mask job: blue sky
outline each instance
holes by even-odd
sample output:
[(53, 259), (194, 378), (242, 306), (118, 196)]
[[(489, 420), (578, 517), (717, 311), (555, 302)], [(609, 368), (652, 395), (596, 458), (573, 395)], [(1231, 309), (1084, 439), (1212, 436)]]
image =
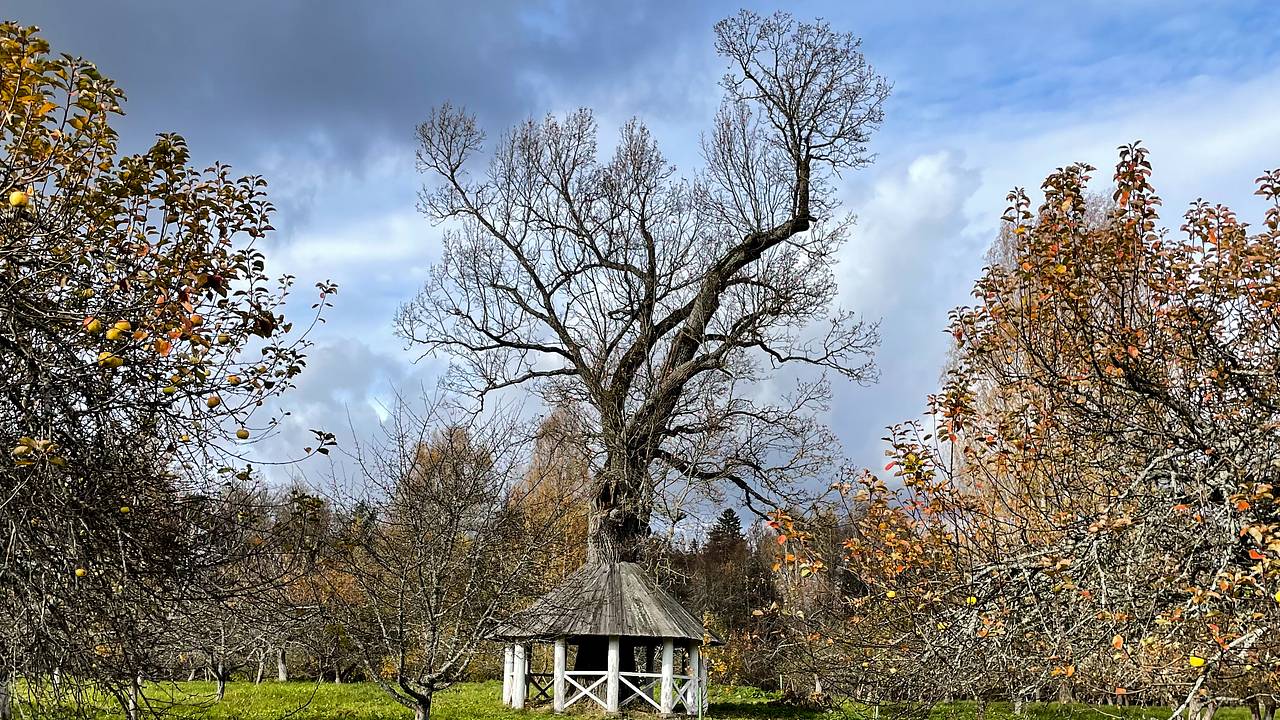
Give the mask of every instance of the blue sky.
[[(185, 3), (157, 0), (88, 3), (53, 1), (4, 3), (3, 16), (41, 26), (56, 50), (87, 56), (125, 89), (129, 99), (121, 126), (126, 147), (139, 150), (155, 131), (177, 131), (188, 137), (196, 162), (226, 161), (242, 172), (265, 174), (280, 212), (269, 250), (273, 270), (297, 275), (301, 288), (328, 277), (341, 285), (336, 308), (320, 335), (310, 368), (292, 399), (294, 434), (277, 440), (277, 449), (304, 444), (306, 427), (324, 426), (345, 439), (376, 427), (378, 402), (395, 386), (429, 385), (444, 365), (439, 361), (417, 361), (390, 332), (395, 307), (412, 296), (438, 252), (439, 233), (413, 208), (421, 179), (413, 169), (413, 130), (430, 108), (448, 99), (474, 110), (491, 135), (524, 118), (586, 106), (595, 108), (606, 131), (635, 115), (647, 122), (670, 158), (688, 173), (697, 167), (696, 143), (718, 105), (721, 64), (712, 51), (712, 24), (740, 7), (735, 2), (653, 3), (600, 1), (339, 3), (315, 1)], [(1012, 185), (1035, 187), (1055, 167), (1082, 160), (1100, 167), (1096, 186), (1104, 189), (1116, 146), (1140, 138), (1150, 147), (1169, 226), (1197, 196), (1230, 204), (1246, 219), (1261, 219), (1251, 180), (1280, 160), (1280, 2), (797, 2), (784, 9), (861, 35), (867, 58), (896, 85), (884, 126), (872, 142), (878, 162), (843, 179), (840, 196), (860, 220), (839, 267), (842, 303), (882, 322), (881, 380), (872, 388), (838, 386), (830, 420), (855, 462), (879, 466), (884, 426), (917, 416), (936, 383), (947, 347), (946, 310), (965, 302)], [(767, 12), (783, 6), (751, 2), (746, 6)]]

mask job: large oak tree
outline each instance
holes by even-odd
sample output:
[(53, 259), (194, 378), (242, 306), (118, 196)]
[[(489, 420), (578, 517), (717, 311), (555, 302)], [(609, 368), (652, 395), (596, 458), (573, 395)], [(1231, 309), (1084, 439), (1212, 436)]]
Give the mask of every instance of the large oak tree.
[[(600, 157), (596, 122), (588, 110), (517, 126), (489, 147), (471, 115), (445, 104), (419, 127), (419, 166), (437, 181), (421, 195), (427, 216), (448, 225), (443, 255), (418, 297), (401, 309), (399, 331), (426, 353), (449, 354), (453, 385), (480, 397), (517, 385), (553, 402), (571, 402), (588, 414), (593, 457), (589, 540), (593, 559), (633, 558), (648, 532), (655, 500), (667, 481), (736, 487), (750, 504), (769, 506), (830, 461), (831, 437), (814, 418), (827, 399), (826, 372), (861, 383), (874, 375), (869, 359), (876, 328), (833, 306), (836, 290), (831, 269), (852, 222), (838, 213), (834, 182), (840, 172), (870, 163), (867, 141), (879, 124), (890, 85), (867, 64), (853, 35), (781, 14), (765, 17), (744, 11), (715, 26), (716, 49), (729, 63), (723, 103), (701, 145), (704, 166), (693, 178), (679, 178), (642, 122), (626, 122), (611, 156)], [(777, 401), (762, 400), (756, 388), (782, 365), (817, 368)]]

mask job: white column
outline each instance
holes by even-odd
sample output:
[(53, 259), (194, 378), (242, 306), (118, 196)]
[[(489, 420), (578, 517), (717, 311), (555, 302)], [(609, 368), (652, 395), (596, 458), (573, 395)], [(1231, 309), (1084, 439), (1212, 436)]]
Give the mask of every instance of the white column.
[(619, 713), (620, 691), (620, 636), (609, 636), (608, 643), (606, 686), (606, 712), (614, 714)]
[(662, 715), (672, 714), (674, 702), (674, 647), (672, 639), (664, 639), (662, 645), (659, 708)]
[(555, 641), (554, 654), (553, 699), (553, 710), (558, 713), (563, 712), (566, 699), (566, 682), (565, 678), (567, 659), (567, 647), (565, 639), (561, 638)]
[(514, 647), (513, 678), (512, 687), (512, 707), (516, 709), (524, 709), (527, 693), (526, 685), (528, 661), (525, 644), (517, 643)]
[(503, 679), (502, 700), (504, 705), (510, 706), (512, 698), (512, 688), (514, 657), (514, 653), (512, 645), (508, 644), (504, 648), (503, 671)]
[(689, 649), (689, 662), (690, 690), (689, 695), (694, 702), (687, 704), (686, 711), (689, 715), (697, 714), (701, 705), (702, 691), (700, 645), (691, 642)]
[(708, 664), (705, 659), (699, 654), (699, 664), (701, 673), (699, 686), (700, 692), (700, 710), (703, 714), (709, 709), (709, 687), (707, 679), (708, 677)]

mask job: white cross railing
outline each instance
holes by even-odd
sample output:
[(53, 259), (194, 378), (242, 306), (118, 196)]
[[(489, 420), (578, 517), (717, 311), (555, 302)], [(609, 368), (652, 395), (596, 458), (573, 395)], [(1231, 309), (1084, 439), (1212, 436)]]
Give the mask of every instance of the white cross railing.
[[(635, 692), (625, 699), (620, 705), (625, 706), (633, 702), (638, 698), (643, 699), (655, 709), (660, 711), (661, 707), (658, 701), (653, 698), (654, 692), (661, 679), (661, 673), (645, 672), (620, 672), (619, 677), (620, 682)], [(636, 679), (635, 684), (630, 679)]]
[[(607, 708), (607, 704), (605, 699), (596, 695), (594, 691), (607, 680), (607, 671), (566, 671), (564, 674), (566, 683), (576, 688), (579, 692), (566, 700), (564, 707), (566, 708), (584, 697), (588, 697), (602, 708)], [(585, 682), (591, 678), (597, 678), (588, 685), (580, 684), (576, 678), (583, 678)]]

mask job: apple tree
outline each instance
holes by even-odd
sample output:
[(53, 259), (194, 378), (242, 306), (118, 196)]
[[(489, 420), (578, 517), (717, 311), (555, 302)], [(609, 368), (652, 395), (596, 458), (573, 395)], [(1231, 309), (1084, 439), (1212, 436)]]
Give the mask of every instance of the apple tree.
[[(220, 473), (245, 474), (244, 450), (279, 418), (262, 408), (292, 384), (305, 365), (306, 328), (295, 329), (282, 313), (293, 279), (269, 277), (259, 243), (271, 230), (272, 209), (260, 177), (237, 177), (224, 165), (195, 169), (182, 136), (164, 133), (142, 154), (120, 155), (112, 122), (122, 111), (123, 93), (88, 61), (52, 52), (36, 28), (0, 23), (0, 201), (0, 444), (4, 452), (0, 473), (0, 614), (7, 619), (0, 631), (0, 710), (7, 712), (14, 678), (23, 677), (27, 688), (42, 688), (41, 680), (89, 682), (125, 698), (154, 661), (154, 637), (206, 568), (225, 559), (201, 547)], [(312, 325), (335, 288), (318, 284)], [(320, 432), (311, 452), (324, 451), (332, 437)]]

